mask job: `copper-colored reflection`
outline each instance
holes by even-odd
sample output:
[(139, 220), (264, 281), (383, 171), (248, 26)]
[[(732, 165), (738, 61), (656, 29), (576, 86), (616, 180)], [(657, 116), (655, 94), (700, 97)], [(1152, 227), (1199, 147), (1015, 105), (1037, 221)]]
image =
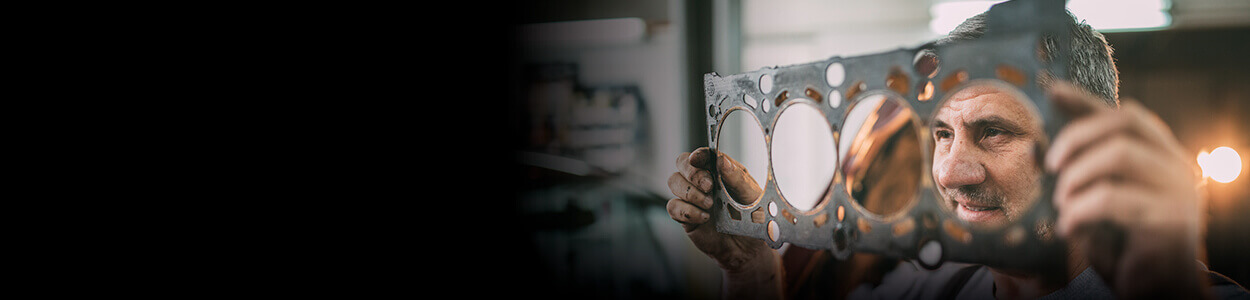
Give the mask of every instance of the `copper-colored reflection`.
[(783, 102), (789, 98), (789, 96), (788, 91), (782, 91), (774, 100), (774, 104), (775, 106), (780, 107)]
[(910, 81), (907, 75), (898, 67), (893, 67), (887, 77), (885, 82), (887, 87), (901, 95), (908, 95)]
[(1011, 66), (1003, 64), (1005, 65), (999, 65), (996, 69), (996, 74), (998, 78), (1002, 80), (1013, 84), (1017, 86), (1024, 86), (1026, 78), (1023, 72)]
[(919, 91), (917, 98), (920, 101), (927, 101), (932, 99), (934, 92), (934, 87), (932, 81), (924, 81), (922, 86), (918, 87)]
[(894, 225), (893, 230), (893, 236), (898, 237), (907, 234), (911, 232), (915, 229), (915, 223), (914, 219), (905, 219)]
[(816, 91), (809, 87), (805, 89), (804, 93), (806, 97), (818, 103), (822, 102), (823, 98), (820, 94), (820, 93)]
[(781, 210), (781, 217), (786, 220), (790, 222), (792, 224), (796, 224), (797, 220), (797, 217), (789, 212), (789, 210)]
[(887, 217), (901, 212), (916, 200), (923, 170), (920, 138), (912, 110), (899, 98), (877, 94), (868, 96), (856, 104), (848, 115), (839, 146), (841, 173), (845, 179), (846, 189), (860, 206), (873, 213)]
[(827, 223), (829, 216), (828, 214), (819, 214), (813, 218), (813, 223), (815, 227), (821, 227)]
[(854, 99), (858, 94), (862, 92), (867, 88), (865, 83), (861, 81), (858, 81), (853, 84), (848, 89), (845, 96), (846, 99)]
[(965, 82), (970, 78), (967, 72), (963, 70), (960, 70), (956, 72), (947, 76), (942, 82), (940, 87), (943, 92), (949, 91), (959, 85)]
[(960, 226), (955, 222), (948, 219), (943, 224), (943, 228), (947, 234), (955, 240), (963, 243), (967, 243), (971, 242), (972, 237), (971, 233)]
[(776, 223), (775, 221), (769, 221), (767, 231), (769, 238), (773, 241), (777, 241), (779, 237), (780, 233), (779, 232), (779, 227)]

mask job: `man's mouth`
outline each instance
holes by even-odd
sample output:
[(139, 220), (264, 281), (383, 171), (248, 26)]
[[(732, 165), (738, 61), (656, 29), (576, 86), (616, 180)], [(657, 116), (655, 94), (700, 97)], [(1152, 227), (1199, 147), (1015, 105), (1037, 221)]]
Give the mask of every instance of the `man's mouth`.
[(968, 202), (960, 202), (956, 201), (955, 203), (958, 216), (965, 221), (974, 222), (992, 222), (1005, 217), (1001, 206), (984, 205)]

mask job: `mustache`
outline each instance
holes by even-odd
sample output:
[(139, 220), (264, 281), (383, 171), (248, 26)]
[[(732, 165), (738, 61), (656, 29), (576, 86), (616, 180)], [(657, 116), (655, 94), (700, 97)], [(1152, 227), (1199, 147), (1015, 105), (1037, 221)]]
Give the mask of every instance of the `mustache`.
[(945, 190), (943, 194), (950, 201), (954, 201), (954, 199), (968, 199), (972, 204), (986, 206), (995, 206), (1002, 207), (1005, 203), (1006, 197), (999, 191), (980, 185), (974, 185), (970, 186), (962, 186), (958, 188)]

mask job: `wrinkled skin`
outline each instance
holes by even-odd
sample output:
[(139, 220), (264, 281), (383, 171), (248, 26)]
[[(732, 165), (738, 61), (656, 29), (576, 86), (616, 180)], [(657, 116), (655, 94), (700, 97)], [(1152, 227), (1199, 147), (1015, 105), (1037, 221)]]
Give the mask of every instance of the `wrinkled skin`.
[(1041, 117), (1015, 94), (992, 85), (974, 85), (956, 92), (938, 111), (931, 126), (935, 148), (933, 155), (933, 175), (939, 191), (945, 200), (942, 204), (966, 221), (978, 225), (1000, 225), (1019, 218), (1037, 198), (1040, 184), (1041, 168), (1035, 149), (1045, 141)]

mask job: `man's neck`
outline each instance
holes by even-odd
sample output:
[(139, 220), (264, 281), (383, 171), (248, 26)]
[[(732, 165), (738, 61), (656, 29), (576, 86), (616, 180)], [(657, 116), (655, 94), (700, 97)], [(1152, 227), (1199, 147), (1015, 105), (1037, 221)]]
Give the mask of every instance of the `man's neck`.
[(994, 280), (994, 295), (996, 299), (1035, 299), (1049, 294), (1061, 288), (1062, 284), (1057, 284), (1052, 280), (1048, 280), (1041, 275), (1010, 271), (991, 268), (990, 270)]
[(994, 281), (994, 298), (999, 299), (1034, 299), (1048, 295), (1060, 289), (1073, 280), (1089, 266), (1083, 254), (1075, 247), (1070, 247), (1069, 252), (1069, 257), (1066, 275), (1061, 282), (1037, 273), (990, 268)]

